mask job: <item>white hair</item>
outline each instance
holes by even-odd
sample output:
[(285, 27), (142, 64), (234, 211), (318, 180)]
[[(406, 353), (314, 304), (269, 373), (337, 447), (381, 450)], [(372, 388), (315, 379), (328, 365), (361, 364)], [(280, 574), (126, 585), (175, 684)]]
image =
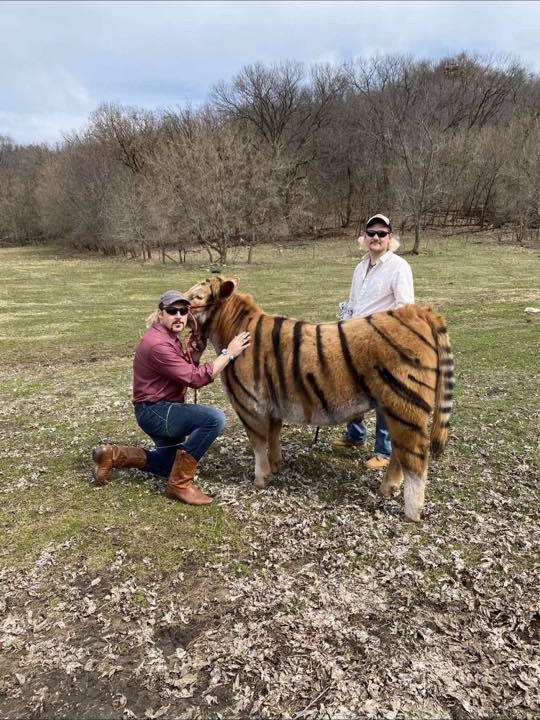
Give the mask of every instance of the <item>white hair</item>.
[(156, 309), (146, 318), (146, 327), (150, 327), (156, 322), (157, 322), (159, 315), (159, 311), (160, 310)]
[(390, 242), (389, 249), (390, 251), (395, 252), (400, 246), (400, 239), (398, 235), (393, 235), (392, 233), (392, 238)]

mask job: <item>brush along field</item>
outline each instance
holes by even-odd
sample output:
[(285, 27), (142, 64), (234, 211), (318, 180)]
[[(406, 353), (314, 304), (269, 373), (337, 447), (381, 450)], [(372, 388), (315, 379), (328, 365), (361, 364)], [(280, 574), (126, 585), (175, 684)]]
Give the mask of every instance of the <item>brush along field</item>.
[[(171, 287), (183, 289), (210, 274), (201, 256), (185, 267), (70, 256), (50, 248), (0, 249), (0, 679), (0, 717), (227, 718), (248, 717), (319, 718), (538, 718), (540, 453), (538, 449), (540, 318), (523, 310), (540, 304), (538, 254), (530, 250), (492, 245), (475, 236), (432, 241), (422, 255), (411, 258), (418, 301), (434, 303), (446, 317), (456, 361), (456, 399), (449, 447), (443, 458), (430, 466), (424, 522), (419, 526), (403, 523), (402, 498), (385, 500), (376, 493), (380, 476), (363, 470), (367, 452), (332, 452), (331, 443), (342, 428), (323, 428), (314, 447), (312, 430), (288, 426), (283, 429), (284, 467), (266, 492), (253, 488), (253, 459), (242, 428), (228, 405), (218, 381), (199, 393), (199, 401), (223, 407), (229, 419), (224, 433), (201, 463), (199, 483), (217, 497), (212, 507), (192, 508), (165, 499), (162, 482), (134, 471), (118, 471), (109, 487), (96, 488), (91, 485), (91, 449), (98, 442), (147, 443), (133, 418), (130, 397), (132, 351), (160, 292)], [(338, 302), (345, 299), (358, 256), (350, 239), (302, 247), (257, 247), (253, 266), (238, 262), (223, 270), (240, 277), (240, 289), (251, 292), (265, 311), (317, 321), (334, 320)]]

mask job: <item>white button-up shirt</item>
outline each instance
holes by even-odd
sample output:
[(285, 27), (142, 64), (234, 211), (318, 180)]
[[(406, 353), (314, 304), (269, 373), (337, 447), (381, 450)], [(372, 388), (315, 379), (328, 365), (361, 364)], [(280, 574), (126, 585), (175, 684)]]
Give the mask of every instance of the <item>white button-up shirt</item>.
[(381, 256), (374, 266), (370, 268), (370, 257), (369, 252), (365, 255), (355, 269), (352, 281), (350, 296), (348, 302), (341, 306), (341, 319), (345, 320), (354, 317), (364, 317), (373, 313), (395, 309), (405, 304), (414, 303), (414, 292), (412, 272), (408, 263), (401, 257), (392, 252), (388, 251)]

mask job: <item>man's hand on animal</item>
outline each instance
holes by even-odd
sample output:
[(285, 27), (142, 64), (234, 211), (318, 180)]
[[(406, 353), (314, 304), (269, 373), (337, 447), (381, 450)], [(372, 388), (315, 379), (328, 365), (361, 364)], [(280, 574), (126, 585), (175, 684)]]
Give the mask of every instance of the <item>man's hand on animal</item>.
[(235, 336), (229, 344), (227, 349), (230, 354), (236, 358), (250, 346), (250, 332), (242, 332)]

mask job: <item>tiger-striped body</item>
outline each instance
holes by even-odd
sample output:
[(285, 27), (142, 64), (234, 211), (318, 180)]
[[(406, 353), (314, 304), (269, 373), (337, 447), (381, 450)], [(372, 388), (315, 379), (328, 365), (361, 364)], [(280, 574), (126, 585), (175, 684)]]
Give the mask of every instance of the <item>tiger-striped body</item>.
[[(430, 443), (432, 452), (439, 453), (447, 442), (453, 383), (453, 361), (443, 320), (431, 308), (412, 305), (366, 318), (317, 325), (289, 318), (266, 315), (249, 296), (235, 292), (235, 281), (213, 278), (191, 288), (187, 293), (194, 306), (204, 336), (209, 338), (219, 353), (238, 332), (251, 332), (251, 347), (226, 368), (222, 375), (224, 386), (231, 403), (245, 427), (255, 453), (255, 479), (257, 486), (264, 487), (281, 462), (280, 433), (282, 422), (320, 426), (343, 423), (378, 405), (382, 408), (392, 440), (393, 453), (381, 490), (386, 496), (397, 490), (405, 476), (405, 514), (409, 520), (420, 520)], [(431, 437), (427, 432), (432, 414)]]

